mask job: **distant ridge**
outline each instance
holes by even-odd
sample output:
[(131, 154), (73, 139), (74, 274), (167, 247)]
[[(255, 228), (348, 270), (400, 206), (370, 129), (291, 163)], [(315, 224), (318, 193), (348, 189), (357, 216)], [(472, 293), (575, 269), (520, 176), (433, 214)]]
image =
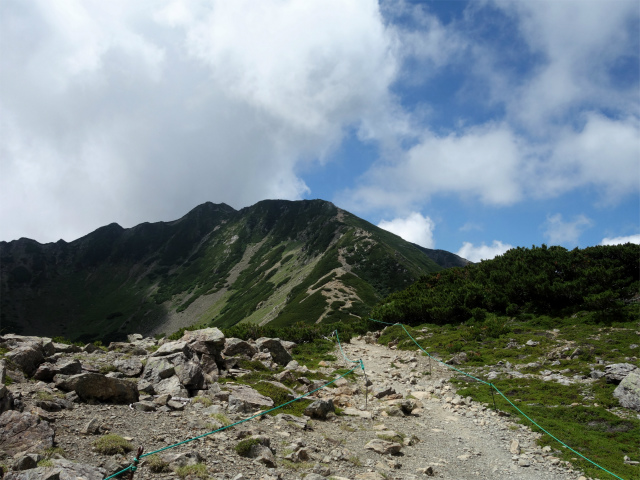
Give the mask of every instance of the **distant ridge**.
[(407, 287), (423, 275), (453, 266), (464, 266), (467, 261), (449, 252), (426, 249), (410, 243), (323, 200), (266, 200), (238, 211), (227, 205), (207, 202), (194, 208), (181, 218), (168, 222), (144, 223), (126, 229), (113, 222), (73, 241), (42, 244), (26, 238), (0, 244), (0, 329), (17, 333), (67, 337), (84, 341), (118, 339), (131, 332), (152, 333), (171, 331), (194, 324), (228, 327), (240, 322), (285, 326), (300, 321), (308, 323), (350, 321), (367, 315), (372, 306), (388, 294)]

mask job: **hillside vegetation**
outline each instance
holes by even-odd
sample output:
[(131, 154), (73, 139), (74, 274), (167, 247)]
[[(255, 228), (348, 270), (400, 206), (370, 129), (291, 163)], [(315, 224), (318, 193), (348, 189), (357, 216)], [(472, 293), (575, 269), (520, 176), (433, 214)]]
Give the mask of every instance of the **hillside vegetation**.
[(623, 306), (640, 291), (639, 274), (640, 246), (632, 244), (613, 246), (601, 246), (570, 250), (558, 246), (550, 247), (515, 248), (492, 260), (439, 272), (435, 275), (425, 276), (408, 288), (389, 296), (373, 310), (372, 317), (387, 322), (449, 324), (458, 324), (470, 319), (483, 320), (487, 313), (511, 316), (532, 315), (568, 316), (581, 311), (596, 312), (596, 320), (618, 320), (628, 313)]
[(226, 328), (242, 323), (285, 327), (297, 322), (316, 323), (355, 322), (366, 316), (372, 307), (386, 295), (408, 286), (422, 275), (439, 271), (443, 269), (431, 256), (448, 265), (465, 265), (466, 261), (451, 253), (421, 249), (322, 200), (298, 201), (267, 200), (238, 211), (224, 204), (204, 203), (174, 222), (146, 223), (127, 229), (113, 223), (74, 241), (44, 244), (28, 239), (0, 243), (0, 330), (8, 332), (65, 337), (86, 342), (118, 340), (133, 332), (148, 334), (168, 333), (187, 326), (211, 324)]

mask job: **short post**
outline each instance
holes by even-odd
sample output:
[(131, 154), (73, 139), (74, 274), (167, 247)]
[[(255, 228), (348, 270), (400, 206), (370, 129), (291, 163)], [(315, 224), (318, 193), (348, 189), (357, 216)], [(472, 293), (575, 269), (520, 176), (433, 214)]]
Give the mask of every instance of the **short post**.
[(137, 452), (136, 456), (133, 461), (134, 465), (130, 466), (129, 480), (133, 480), (134, 475), (136, 470), (137, 470), (137, 465), (142, 454), (143, 454), (144, 448), (140, 445), (137, 450)]
[(492, 398), (494, 406), (494, 411), (497, 411), (496, 402), (495, 404), (494, 388), (492, 383), (489, 384), (489, 385), (492, 396)]

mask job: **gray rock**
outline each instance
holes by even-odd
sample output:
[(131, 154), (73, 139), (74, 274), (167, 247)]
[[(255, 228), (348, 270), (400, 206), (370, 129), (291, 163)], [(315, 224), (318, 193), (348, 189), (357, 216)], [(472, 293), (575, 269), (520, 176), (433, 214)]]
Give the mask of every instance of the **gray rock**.
[(53, 343), (53, 348), (54, 346), (55, 353), (67, 353), (65, 354), (78, 353), (82, 351), (82, 350), (78, 345), (58, 343)]
[(248, 413), (265, 408), (270, 408), (274, 406), (273, 400), (260, 394), (259, 392), (247, 386), (240, 385), (238, 386), (230, 386), (231, 391), (228, 402), (228, 411), (232, 413)]
[(148, 354), (147, 350), (139, 345), (129, 343), (125, 342), (111, 342), (108, 347), (108, 351), (114, 351), (129, 354), (141, 356)]
[(181, 340), (187, 343), (191, 351), (203, 354), (218, 355), (222, 352), (225, 347), (225, 336), (218, 328), (212, 327), (204, 329), (192, 331), (185, 331), (185, 332)]
[(136, 384), (130, 381), (121, 379), (111, 378), (95, 373), (82, 373), (82, 374), (71, 376), (64, 383), (65, 389), (74, 390), (82, 400), (95, 400), (114, 403), (130, 404), (138, 401), (139, 396)]
[(140, 341), (144, 339), (143, 335), (135, 333), (133, 334), (129, 334), (127, 337), (127, 341), (130, 343), (135, 343)]
[(46, 382), (51, 382), (55, 376), (59, 374), (66, 375), (74, 375), (82, 372), (82, 364), (76, 359), (63, 359), (56, 363), (44, 362), (46, 363), (41, 364), (33, 375), (33, 378), (39, 380)]
[(173, 397), (188, 397), (188, 392), (182, 384), (177, 376), (173, 376), (162, 380), (158, 383), (154, 385), (154, 390), (156, 394), (160, 395), (167, 394)]
[(0, 450), (10, 456), (23, 452), (37, 452), (53, 446), (54, 439), (55, 435), (54, 431), (47, 422), (43, 421), (37, 416), (27, 413), (23, 413), (13, 410), (4, 412), (0, 416)]
[(191, 450), (191, 451), (179, 453), (165, 453), (160, 456), (162, 460), (168, 463), (171, 469), (176, 469), (182, 467), (194, 465), (203, 462), (204, 460), (197, 450)]
[(236, 338), (227, 338), (225, 344), (222, 354), (226, 357), (232, 357), (238, 355), (244, 355), (250, 358), (254, 356), (257, 352), (257, 349), (246, 341)]
[(400, 453), (402, 446), (400, 443), (393, 442), (389, 442), (381, 439), (374, 439), (369, 442), (365, 445), (365, 449), (372, 450), (383, 455), (390, 454), (394, 455)]
[(132, 406), (135, 410), (148, 412), (151, 411), (156, 411), (158, 406), (158, 405), (153, 402), (149, 401), (140, 401), (132, 404)]
[(33, 375), (39, 366), (44, 362), (44, 358), (42, 346), (34, 343), (18, 347), (6, 354), (6, 358), (17, 366), (28, 376)]
[(618, 398), (621, 406), (632, 409), (636, 411), (640, 411), (640, 370), (634, 370), (625, 377), (622, 380), (613, 393), (614, 397)]
[(96, 417), (94, 417), (87, 423), (81, 431), (81, 433), (86, 434), (90, 434), (94, 435), (100, 433), (100, 420)]
[(58, 397), (54, 397), (49, 400), (36, 400), (36, 406), (48, 412), (56, 412), (60, 411), (64, 409), (73, 409), (73, 403), (67, 399)]
[(6, 362), (4, 359), (0, 359), (0, 385), (4, 385), (6, 380)]
[(161, 380), (169, 378), (175, 375), (175, 367), (171, 361), (165, 357), (150, 357), (145, 366), (141, 378), (148, 381), (152, 384), (159, 383)]
[(637, 366), (627, 363), (620, 363), (616, 364), (612, 364), (605, 367), (605, 375), (607, 383), (619, 384), (628, 374), (637, 369)]
[(274, 362), (280, 365), (286, 365), (292, 360), (292, 356), (287, 350), (278, 338), (272, 339), (263, 337), (256, 340), (256, 346), (261, 351), (267, 351), (271, 356)]
[(188, 389), (201, 389), (204, 384), (204, 375), (202, 370), (199, 365), (192, 361), (187, 360), (183, 355), (181, 355), (174, 358), (173, 362), (175, 366), (175, 372), (182, 385)]
[(157, 351), (151, 354), (151, 357), (160, 357), (164, 356), (173, 355), (177, 353), (186, 353), (188, 350), (187, 346), (187, 342), (180, 340), (176, 341), (172, 341), (164, 343)]
[(374, 390), (373, 395), (376, 398), (383, 398), (387, 396), (396, 394), (396, 392), (394, 388), (390, 386), (384, 386)]
[(136, 357), (132, 357), (124, 359), (119, 359), (114, 362), (114, 366), (124, 375), (128, 377), (135, 377), (140, 375), (143, 369), (143, 365), (140, 359)]
[(445, 362), (446, 363), (450, 365), (460, 365), (467, 362), (468, 361), (468, 357), (466, 353), (467, 352), (460, 352), (452, 357), (451, 359)]
[(270, 448), (270, 441), (269, 437), (262, 435), (253, 435), (241, 441), (244, 442), (249, 442), (250, 448), (240, 451), (239, 454), (246, 457), (255, 459), (256, 461), (264, 464), (268, 467), (272, 468), (276, 467), (275, 458)]
[(313, 418), (325, 420), (329, 413), (335, 412), (334, 404), (332, 399), (324, 400), (320, 399), (313, 402), (304, 410), (304, 414)]
[(14, 459), (13, 466), (13, 471), (22, 471), (36, 468), (39, 460), (43, 459), (42, 455), (31, 453), (29, 454), (21, 455)]

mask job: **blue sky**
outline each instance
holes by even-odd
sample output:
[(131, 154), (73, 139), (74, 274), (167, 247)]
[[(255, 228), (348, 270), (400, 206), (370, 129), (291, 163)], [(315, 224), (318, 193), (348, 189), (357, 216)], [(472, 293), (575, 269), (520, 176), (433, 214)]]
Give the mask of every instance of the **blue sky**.
[(475, 261), (495, 256), (514, 246), (561, 245), (569, 248), (629, 241), (640, 244), (640, 11), (636, 0), (546, 0), (419, 1), (266, 0), (256, 1), (5, 1), (0, 6), (0, 203), (0, 240), (30, 237), (42, 242), (74, 239), (113, 221), (128, 228), (144, 221), (174, 220), (205, 200), (241, 208), (267, 198), (322, 198), (425, 247), (449, 250)]

